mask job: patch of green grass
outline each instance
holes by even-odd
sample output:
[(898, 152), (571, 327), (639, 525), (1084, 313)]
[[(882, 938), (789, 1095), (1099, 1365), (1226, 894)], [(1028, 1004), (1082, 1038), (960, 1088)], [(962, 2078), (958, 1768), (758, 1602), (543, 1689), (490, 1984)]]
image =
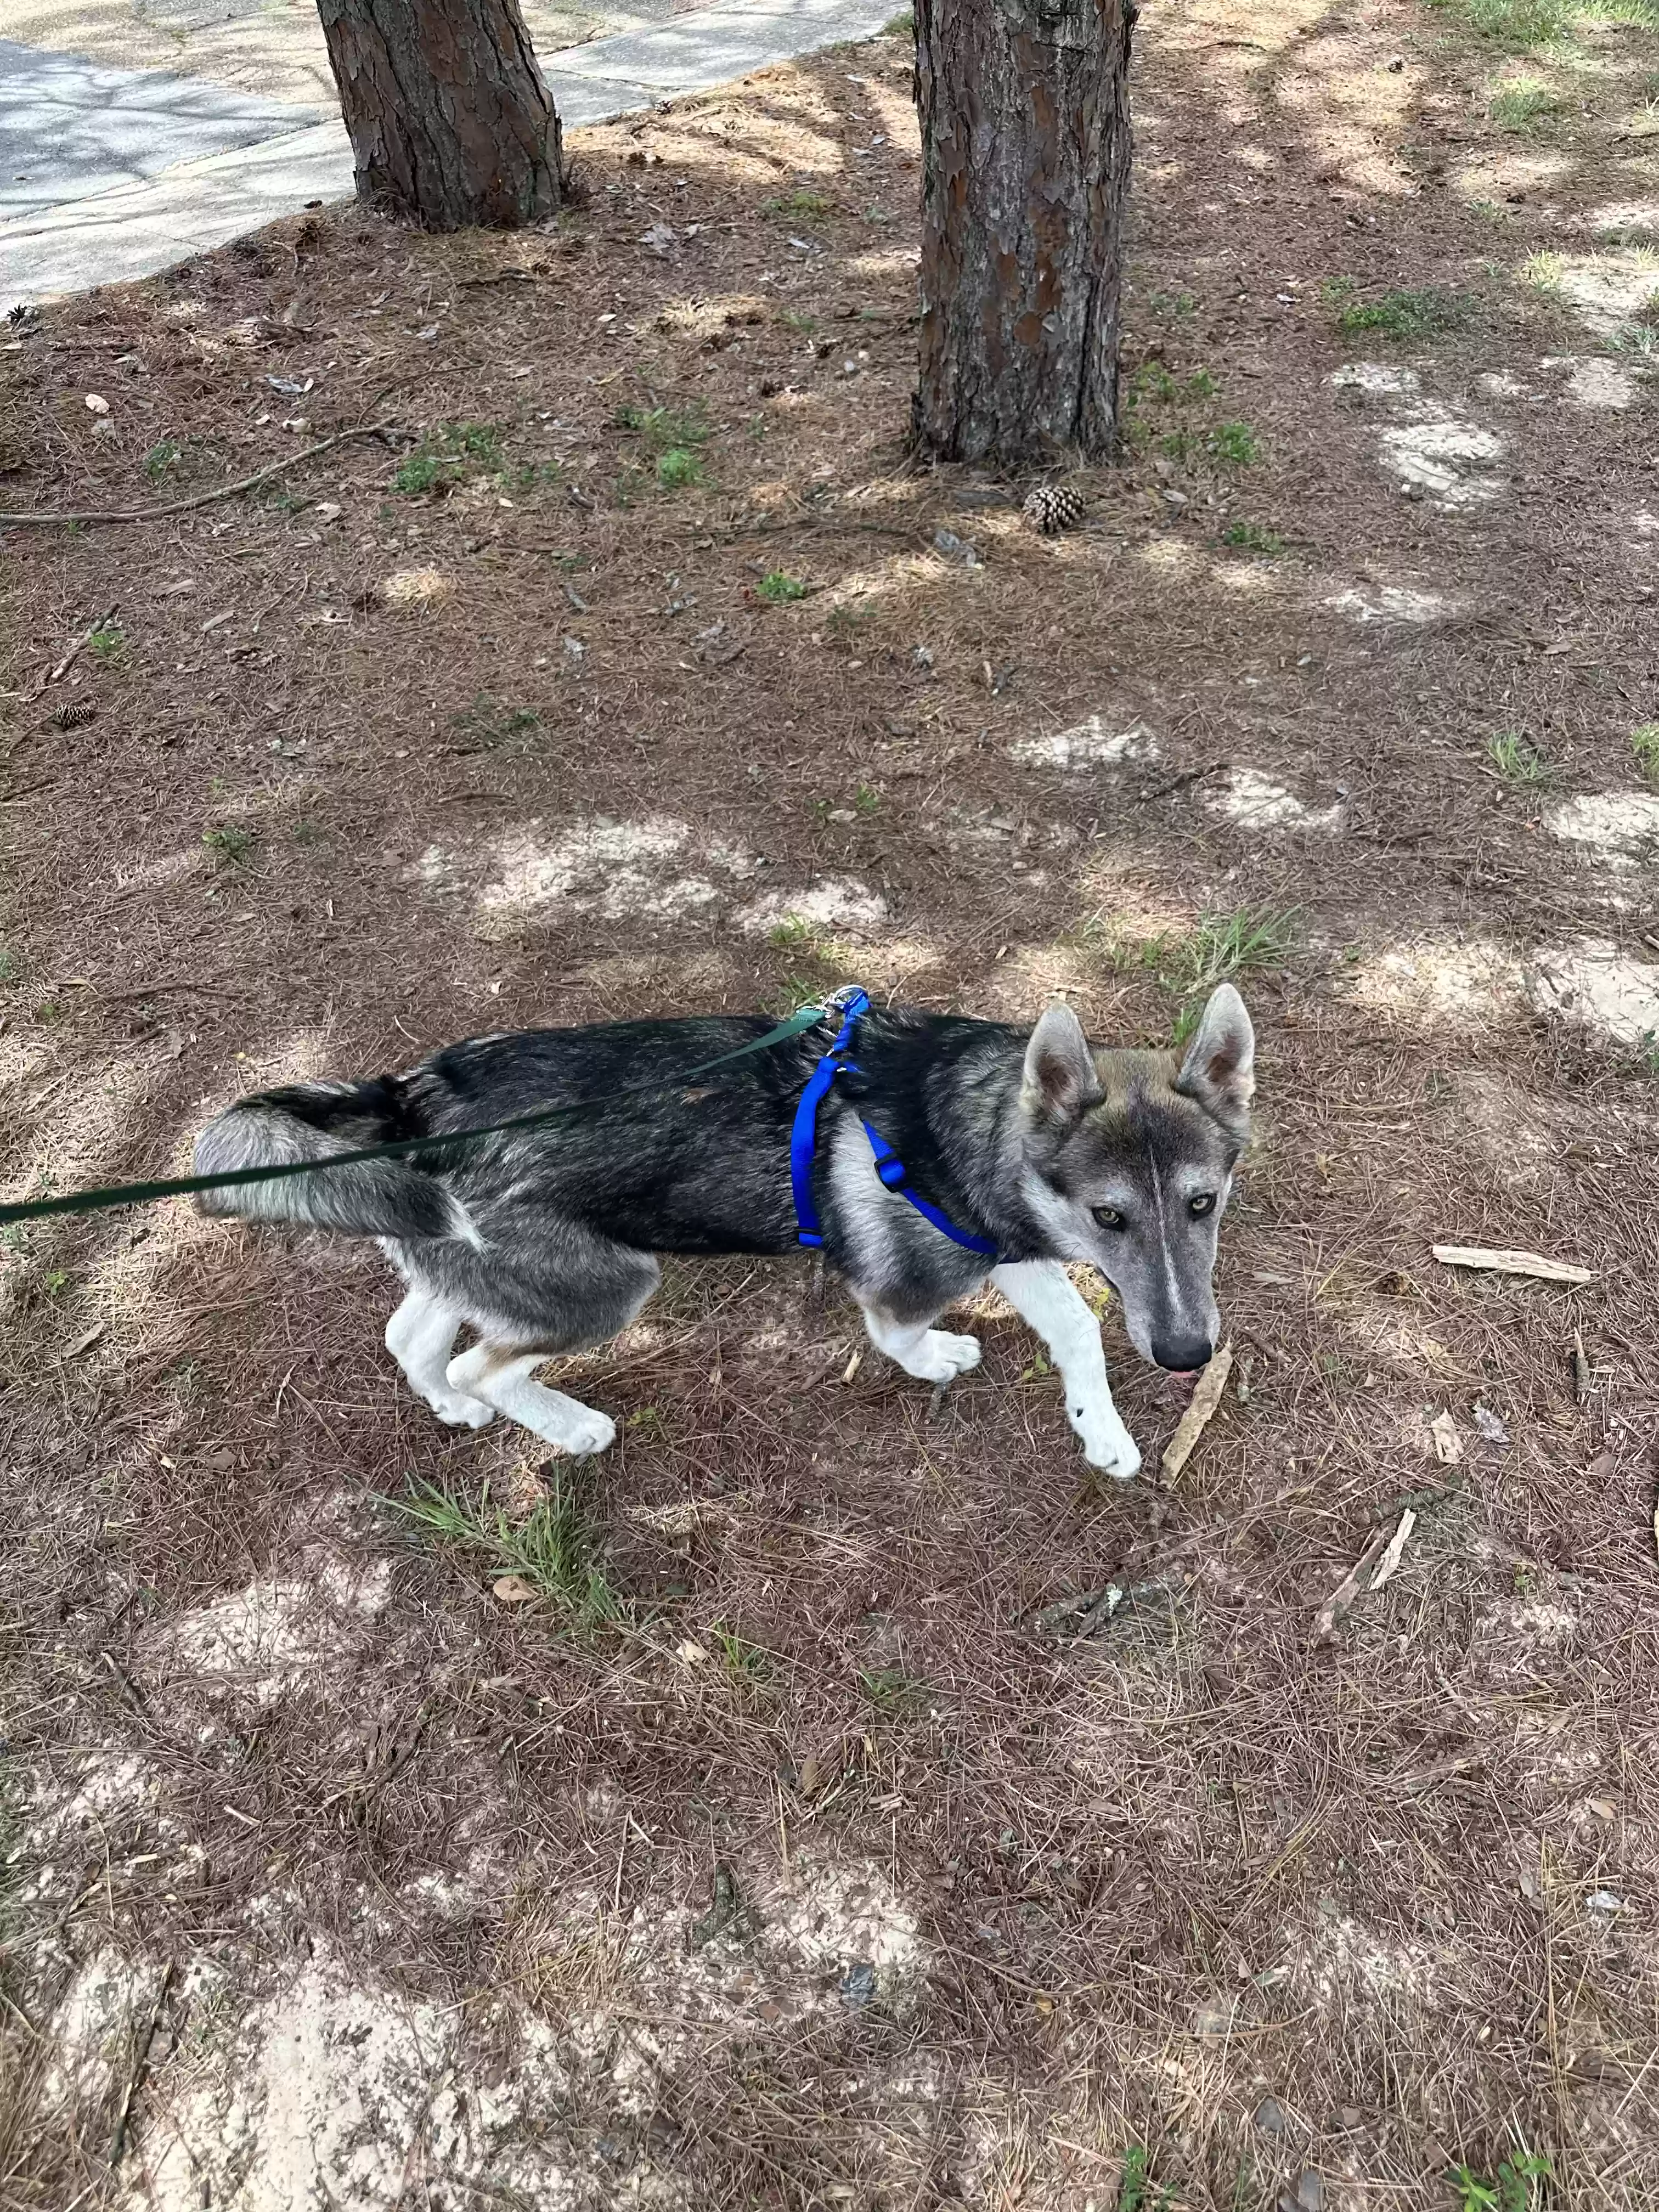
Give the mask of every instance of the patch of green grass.
[[(1638, 726), (1630, 732), (1630, 744), (1632, 755), (1643, 775), (1650, 781), (1659, 782), (1659, 722), (1649, 722)], [(1, 973), (0, 980), (7, 980)]]
[(308, 820), (301, 819), (293, 823), (290, 833), (295, 843), (306, 848), (316, 847), (323, 842), (324, 833), (317, 825)]
[(476, 1507), (459, 1496), (417, 1479), (405, 1498), (383, 1498), (382, 1502), (428, 1536), (482, 1553), (494, 1572), (518, 1574), (553, 1607), (566, 1630), (580, 1636), (619, 1625), (627, 1613), (596, 1560), (592, 1534), (563, 1470), (553, 1462), (553, 1495), (516, 1526), (501, 1508), (490, 1503), (487, 1486)]
[(881, 1714), (895, 1717), (914, 1713), (925, 1704), (927, 1686), (896, 1667), (860, 1670), (858, 1677), (860, 1689), (870, 1704)]
[(1430, 0), (1430, 4), (1462, 19), (1477, 34), (1503, 46), (1522, 51), (1559, 43), (1577, 10), (1571, 0)]
[(1115, 933), (1099, 914), (1088, 918), (1079, 933), (1083, 943), (1097, 950), (1119, 973), (1139, 969), (1151, 974), (1164, 988), (1185, 1000), (1196, 999), (1222, 981), (1246, 973), (1271, 971), (1283, 965), (1296, 941), (1300, 911), (1242, 908), (1232, 912), (1202, 915), (1186, 936), (1166, 933), (1139, 940)]
[(914, 12), (908, 10), (896, 15), (882, 27), (881, 36), (915, 38), (915, 21)]
[(411, 453), (401, 463), (392, 479), (392, 490), (407, 498), (452, 488), (469, 475), (501, 476), (504, 466), (501, 432), (495, 426), (482, 422), (456, 422), (440, 424), (427, 433)]
[(1421, 338), (1465, 326), (1469, 319), (1470, 304), (1463, 296), (1438, 286), (1391, 290), (1368, 301), (1356, 301), (1340, 308), (1336, 319), (1338, 329), (1348, 336), (1368, 331), (1398, 341)]
[(542, 726), (540, 710), (526, 706), (511, 707), (481, 690), (470, 705), (451, 716), (451, 726), (471, 741), (465, 750), (483, 750), (520, 744)]
[(163, 440), (152, 446), (144, 455), (142, 465), (147, 477), (153, 482), (159, 482), (185, 459), (185, 448), (174, 441)]
[(678, 409), (662, 405), (644, 408), (626, 404), (617, 410), (616, 425), (638, 438), (647, 454), (654, 458), (654, 475), (659, 488), (672, 491), (699, 484), (706, 480), (706, 468), (701, 451), (710, 432), (701, 406)]
[(109, 662), (119, 658), (125, 648), (125, 633), (120, 625), (112, 624), (93, 629), (88, 641), (90, 649), (100, 661)]
[(768, 934), (769, 944), (775, 949), (786, 951), (816, 951), (819, 941), (819, 934), (817, 926), (804, 917), (793, 915), (786, 916), (772, 926)]
[(1147, 295), (1147, 306), (1152, 313), (1164, 316), (1186, 316), (1195, 313), (1198, 302), (1194, 295), (1184, 289), (1176, 292), (1154, 291)]
[(1229, 524), (1222, 532), (1222, 542), (1227, 545), (1267, 556), (1281, 555), (1285, 549), (1284, 540), (1277, 532), (1247, 520)]
[(879, 788), (861, 779), (854, 793), (854, 808), (859, 815), (867, 817), (879, 812), (883, 804), (883, 795)]
[(1230, 422), (1216, 426), (1206, 434), (1204, 441), (1205, 451), (1217, 465), (1224, 467), (1243, 467), (1255, 465), (1261, 457), (1260, 441), (1252, 426), (1244, 422)]
[(809, 334), (818, 328), (818, 319), (808, 313), (792, 309), (779, 310), (777, 319), (783, 326), (802, 334)]
[(835, 201), (823, 192), (805, 188), (797, 188), (787, 193), (777, 195), (763, 203), (763, 212), (773, 216), (805, 221), (823, 219), (835, 212)]
[(1525, 130), (1543, 116), (1559, 111), (1561, 103), (1552, 88), (1535, 79), (1522, 77), (1505, 80), (1494, 86), (1488, 97), (1487, 112), (1490, 119), (1506, 130)]
[(256, 833), (243, 824), (229, 823), (209, 828), (202, 833), (202, 845), (222, 864), (240, 865), (246, 860), (257, 843)]
[(1522, 281), (1540, 289), (1553, 290), (1559, 288), (1565, 273), (1565, 258), (1557, 252), (1545, 250), (1533, 253), (1521, 264), (1519, 274)]
[(721, 1663), (734, 1691), (743, 1698), (753, 1699), (771, 1687), (775, 1672), (772, 1655), (722, 1624), (715, 1623), (708, 1632), (708, 1639)]
[(1464, 2164), (1452, 2168), (1446, 2177), (1457, 2194), (1457, 2212), (1532, 2212), (1540, 2197), (1534, 2184), (1553, 2178), (1553, 2162), (1543, 2154), (1522, 2151), (1501, 2161), (1493, 2178), (1488, 2180)]
[(21, 978), (21, 968), (16, 954), (9, 947), (0, 946), (0, 985), (15, 985)]
[(799, 601), (809, 596), (810, 586), (803, 580), (781, 569), (775, 569), (764, 574), (756, 586), (757, 596), (766, 605), (779, 605)]
[(1487, 740), (1486, 751), (1498, 775), (1504, 781), (1522, 787), (1540, 787), (1548, 785), (1555, 776), (1553, 766), (1546, 755), (1522, 734), (1512, 731), (1498, 733)]
[(1296, 939), (1298, 910), (1247, 909), (1201, 915), (1182, 951), (1188, 971), (1187, 988), (1201, 991), (1241, 973), (1273, 969), (1282, 966)]

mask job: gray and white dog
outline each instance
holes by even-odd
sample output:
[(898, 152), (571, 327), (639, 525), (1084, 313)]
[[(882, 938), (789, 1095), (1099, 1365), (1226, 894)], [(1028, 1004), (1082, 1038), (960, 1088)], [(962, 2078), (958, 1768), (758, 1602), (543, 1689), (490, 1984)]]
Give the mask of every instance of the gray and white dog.
[[(830, 1041), (830, 1024), (683, 1086), (673, 1076), (765, 1034), (764, 1018), (709, 1017), (495, 1035), (445, 1048), (408, 1073), (355, 1083), (305, 1083), (243, 1099), (211, 1122), (195, 1148), (199, 1173), (313, 1160), (384, 1142), (446, 1136), (555, 1107), (591, 1106), (550, 1127), (206, 1194), (204, 1211), (297, 1222), (380, 1243), (409, 1287), (385, 1338), (411, 1386), (446, 1422), (481, 1428), (499, 1411), (564, 1454), (599, 1452), (616, 1434), (609, 1417), (532, 1379), (544, 1360), (599, 1345), (629, 1325), (659, 1284), (660, 1253), (782, 1255), (798, 1243), (788, 1152), (796, 1102)], [(868, 1011), (857, 1022), (853, 1061), (821, 1102), (811, 1181), (826, 1255), (853, 1290), (874, 1344), (908, 1374), (942, 1385), (979, 1362), (978, 1340), (933, 1326), (944, 1310), (990, 1280), (1045, 1342), (1064, 1382), (1067, 1414), (1091, 1463), (1127, 1480), (1141, 1461), (1111, 1397), (1097, 1318), (1066, 1273), (1066, 1262), (1087, 1262), (1116, 1290), (1136, 1351), (1167, 1370), (1192, 1371), (1211, 1358), (1219, 1323), (1211, 1284), (1218, 1227), (1249, 1125), (1255, 1037), (1242, 998), (1224, 983), (1212, 993), (1185, 1055), (1091, 1047), (1070, 1008), (1051, 1005), (1029, 1034), (1001, 1024), (903, 1009)], [(908, 1186), (985, 1249), (965, 1249), (878, 1176), (869, 1128), (902, 1161)], [(478, 1340), (453, 1355), (464, 1327)]]

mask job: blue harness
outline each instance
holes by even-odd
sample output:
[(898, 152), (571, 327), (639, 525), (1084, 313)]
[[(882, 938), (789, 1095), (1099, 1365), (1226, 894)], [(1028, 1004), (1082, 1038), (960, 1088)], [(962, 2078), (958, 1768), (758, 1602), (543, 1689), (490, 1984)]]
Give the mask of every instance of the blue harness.
[[(842, 1072), (860, 1073), (850, 1057), (856, 1024), (871, 1005), (866, 991), (849, 986), (830, 1000), (829, 1010), (841, 1012), (843, 1019), (830, 1047), (816, 1066), (802, 1093), (793, 1121), (790, 1146), (790, 1169), (800, 1245), (817, 1249), (823, 1241), (813, 1197), (812, 1177), (819, 1105)], [(884, 1186), (908, 1202), (929, 1224), (959, 1247), (995, 1259), (998, 1249), (993, 1242), (957, 1228), (940, 1210), (908, 1185), (906, 1167), (884, 1139), (860, 1115), (872, 1152), (876, 1175)]]

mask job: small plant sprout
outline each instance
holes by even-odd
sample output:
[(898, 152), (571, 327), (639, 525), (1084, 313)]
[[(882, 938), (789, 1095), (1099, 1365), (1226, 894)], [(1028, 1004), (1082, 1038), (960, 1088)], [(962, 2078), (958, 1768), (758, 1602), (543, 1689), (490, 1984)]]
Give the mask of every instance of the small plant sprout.
[(1649, 722), (1638, 726), (1630, 732), (1630, 744), (1632, 755), (1642, 774), (1651, 781), (1659, 782), (1659, 722)]
[(1285, 550), (1285, 542), (1278, 533), (1267, 527), (1248, 520), (1240, 520), (1227, 525), (1222, 533), (1222, 541), (1225, 545), (1267, 556), (1278, 556)]
[(781, 568), (765, 573), (756, 586), (757, 595), (763, 603), (775, 605), (799, 601), (809, 595), (810, 586)]
[(239, 865), (245, 861), (254, 848), (257, 840), (254, 831), (241, 824), (228, 823), (212, 827), (202, 832), (202, 844), (216, 860), (224, 864)]

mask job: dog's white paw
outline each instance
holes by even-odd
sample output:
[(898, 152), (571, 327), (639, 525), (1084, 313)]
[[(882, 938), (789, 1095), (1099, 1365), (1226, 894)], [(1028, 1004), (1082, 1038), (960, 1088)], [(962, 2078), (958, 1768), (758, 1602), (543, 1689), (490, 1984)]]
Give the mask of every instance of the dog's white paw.
[(907, 1370), (918, 1378), (943, 1385), (979, 1364), (982, 1351), (976, 1337), (930, 1329), (923, 1335), (906, 1361)]
[(1067, 1407), (1067, 1417), (1083, 1444), (1085, 1455), (1091, 1465), (1121, 1481), (1131, 1480), (1139, 1471), (1143, 1462), (1139, 1448), (1114, 1408), (1110, 1413), (1086, 1405), (1081, 1407)]
[(451, 1425), (481, 1429), (495, 1419), (495, 1409), (482, 1401), (462, 1393), (438, 1390), (422, 1394), (438, 1419)]
[(602, 1452), (611, 1445), (617, 1433), (614, 1421), (601, 1412), (568, 1401), (568, 1411), (564, 1408), (542, 1420), (524, 1421), (522, 1414), (517, 1417), (556, 1450), (571, 1456), (586, 1456)]

